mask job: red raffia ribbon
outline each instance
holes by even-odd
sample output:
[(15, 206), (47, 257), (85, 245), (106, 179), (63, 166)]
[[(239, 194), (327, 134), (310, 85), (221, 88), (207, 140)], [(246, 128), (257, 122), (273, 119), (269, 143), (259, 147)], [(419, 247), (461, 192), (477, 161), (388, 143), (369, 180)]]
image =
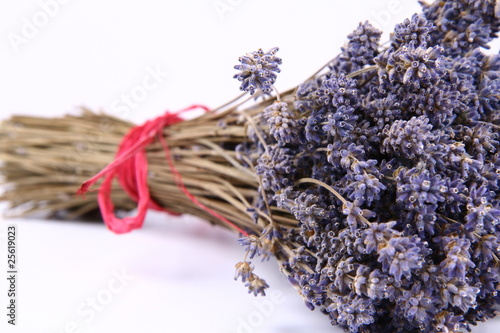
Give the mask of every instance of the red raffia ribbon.
[[(194, 109), (202, 109), (206, 112), (210, 111), (207, 107), (200, 105), (193, 105), (176, 112), (167, 112), (163, 115), (142, 125), (132, 128), (120, 144), (114, 160), (96, 175), (83, 183), (76, 194), (84, 196), (99, 179), (105, 177), (99, 189), (98, 200), (101, 212), (105, 223), (110, 230), (119, 234), (128, 232), (142, 227), (148, 209), (166, 212), (173, 215), (180, 215), (162, 207), (152, 200), (147, 182), (148, 170), (148, 163), (146, 155), (146, 147), (153, 142), (156, 137), (163, 146), (168, 164), (179, 188), (196, 205), (244, 235), (249, 234), (216, 212), (202, 204), (195, 196), (190, 193), (183, 183), (181, 175), (175, 166), (167, 143), (163, 135), (163, 128), (178, 123), (184, 120), (180, 115)], [(115, 207), (111, 199), (111, 184), (116, 175), (121, 186), (133, 200), (138, 203), (136, 216), (128, 217), (121, 219), (116, 216), (114, 212)]]

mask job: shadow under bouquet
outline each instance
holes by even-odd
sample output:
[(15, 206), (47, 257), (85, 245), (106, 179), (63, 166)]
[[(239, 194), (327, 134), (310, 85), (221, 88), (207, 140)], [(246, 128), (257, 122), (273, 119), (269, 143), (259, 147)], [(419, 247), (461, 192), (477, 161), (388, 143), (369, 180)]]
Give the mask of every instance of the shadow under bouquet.
[[(500, 277), (500, 160), (499, 156), (500, 56), (482, 51), (497, 34), (500, 27), (500, 3), (494, 0), (438, 0), (431, 4), (422, 3), (423, 10), (395, 27), (387, 44), (380, 45), (381, 32), (365, 21), (349, 35), (341, 53), (299, 86), (280, 93), (273, 87), (281, 62), (276, 48), (248, 53), (239, 59), (236, 76), (246, 94), (213, 111), (197, 106), (164, 115), (139, 127), (109, 116), (86, 111), (80, 116), (67, 116), (58, 120), (17, 116), (3, 123), (0, 132), (0, 171), (5, 177), (3, 200), (11, 202), (11, 212), (21, 214), (45, 211), (70, 219), (93, 211), (99, 206), (107, 227), (118, 234), (141, 227), (147, 209), (163, 210), (173, 214), (193, 214), (237, 232), (246, 251), (243, 260), (236, 264), (236, 275), (254, 295), (264, 294), (268, 284), (254, 272), (253, 259), (274, 257), (309, 309), (317, 309), (348, 332), (459, 332), (496, 315)], [(198, 107), (208, 111), (195, 119), (183, 120), (181, 114)], [(118, 218), (115, 210), (132, 210), (137, 202), (137, 216)], [(80, 184), (83, 197), (73, 197)], [(88, 191), (96, 183), (100, 191)]]

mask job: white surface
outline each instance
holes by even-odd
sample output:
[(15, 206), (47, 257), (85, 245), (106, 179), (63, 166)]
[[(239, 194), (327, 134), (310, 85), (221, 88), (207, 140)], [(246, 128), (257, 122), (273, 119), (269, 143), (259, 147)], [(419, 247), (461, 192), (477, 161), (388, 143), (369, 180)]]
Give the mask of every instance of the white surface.
[[(65, 0), (54, 6), (56, 0), (34, 1), (0, 1), (0, 119), (12, 114), (61, 115), (83, 105), (108, 112), (139, 123), (168, 109), (175, 110), (199, 102), (215, 108), (239, 93), (233, 67), (241, 54), (260, 48), (280, 47), (279, 56), (283, 58), (283, 66), (276, 85), (279, 90), (290, 88), (309, 76), (336, 54), (347, 36), (362, 21), (369, 19), (388, 33), (397, 22), (419, 10), (417, 1), (398, 0), (318, 1), (214, 0), (178, 1), (129, 1)], [(326, 317), (317, 312), (309, 312), (273, 263), (257, 264), (257, 270), (271, 286), (269, 298), (253, 298), (240, 283), (233, 280), (234, 264), (242, 258), (243, 252), (233, 235), (191, 217), (174, 218), (157, 214), (150, 214), (143, 229), (119, 237), (106, 230), (103, 225), (26, 219), (4, 221), (0, 226), (0, 235), (5, 236), (7, 223), (15, 223), (19, 230), (19, 325), (13, 328), (6, 324), (5, 310), (0, 310), (0, 332), (209, 332), (237, 332), (243, 320), (253, 326), (239, 332), (341, 332), (330, 326)], [(496, 320), (476, 327), (473, 332), (491, 333), (500, 331), (500, 322)], [(149, 90), (128, 108), (126, 97), (141, 91), (145, 79)], [(0, 274), (0, 309), (6, 309), (6, 279)], [(122, 289), (114, 276), (123, 270), (133, 277)], [(5, 238), (0, 238), (0, 271), (5, 272)], [(94, 313), (88, 302), (97, 297), (107, 303)], [(148, 78), (153, 71), (159, 72), (158, 84)], [(44, 15), (43, 4), (48, 4), (52, 16)], [(26, 28), (35, 21), (44, 27), (32, 29)], [(25, 38), (14, 48), (11, 40)]]

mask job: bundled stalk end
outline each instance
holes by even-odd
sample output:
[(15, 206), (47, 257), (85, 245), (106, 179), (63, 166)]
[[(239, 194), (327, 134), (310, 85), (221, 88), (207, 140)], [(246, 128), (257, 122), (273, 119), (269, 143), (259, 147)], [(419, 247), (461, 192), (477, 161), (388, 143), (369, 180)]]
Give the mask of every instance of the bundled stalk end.
[[(3, 178), (4, 186), (0, 200), (9, 202), (10, 206), (6, 216), (15, 216), (37, 214), (73, 219), (96, 211), (98, 207), (96, 192), (91, 192), (84, 198), (75, 198), (75, 191), (82, 182), (93, 175), (113, 160), (115, 151), (123, 136), (131, 128), (131, 124), (113, 117), (83, 109), (80, 116), (65, 116), (61, 118), (48, 118), (24, 116), (15, 116), (0, 123), (0, 174)], [(125, 210), (133, 209), (135, 203), (116, 185), (113, 189), (113, 196), (118, 208)]]

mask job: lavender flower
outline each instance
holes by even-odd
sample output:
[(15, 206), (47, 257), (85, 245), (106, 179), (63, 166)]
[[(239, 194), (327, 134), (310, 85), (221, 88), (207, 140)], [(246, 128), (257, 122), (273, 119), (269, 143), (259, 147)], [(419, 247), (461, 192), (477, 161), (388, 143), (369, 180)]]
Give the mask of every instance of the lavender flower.
[[(250, 235), (246, 237), (244, 237), (239, 239), (240, 245), (245, 246), (246, 246), (246, 250), (249, 255), (251, 260), (257, 254), (261, 254), (262, 250), (262, 243), (260, 239), (254, 235)], [(245, 262), (243, 262), (243, 264), (237, 266), (237, 272), (239, 267), (240, 271), (242, 269), (247, 270), (247, 268)], [(237, 275), (240, 276), (239, 272)]]
[(421, 268), (423, 264), (420, 247), (417, 243), (419, 239), (415, 238), (401, 237), (392, 237), (379, 251), (379, 256), (378, 261), (381, 262), (383, 270), (395, 277), (395, 281), (400, 282), (403, 275), (408, 279), (411, 279), (412, 269)]
[(343, 73), (338, 76), (334, 75), (323, 81), (321, 86), (316, 90), (315, 94), (318, 104), (328, 106), (338, 107), (342, 105), (355, 107), (359, 103), (357, 85), (356, 80), (347, 78)]
[(451, 124), (455, 119), (458, 112), (462, 107), (459, 100), (460, 95), (459, 91), (453, 89), (453, 86), (446, 83), (438, 83), (427, 88), (425, 92), (420, 91), (417, 93), (410, 93), (406, 95), (401, 104), (403, 110), (410, 116), (426, 116), (434, 129), (442, 129)]
[(400, 233), (393, 229), (397, 222), (393, 221), (392, 222), (382, 223), (372, 223), (368, 228), (364, 230), (364, 239), (363, 241), (366, 247), (366, 253), (371, 253), (377, 251), (379, 247), (383, 247), (394, 235), (399, 235)]
[(399, 180), (397, 190), (397, 201), (404, 203), (407, 209), (412, 209), (427, 204), (435, 204), (445, 200), (444, 193), (448, 190), (444, 182), (439, 175), (431, 176), (430, 172), (427, 170), (420, 172), (416, 169), (412, 169), (408, 171), (401, 171), (398, 178)]
[(280, 146), (283, 146), (291, 142), (295, 141), (297, 137), (295, 132), (298, 125), (295, 119), (293, 114), (288, 107), (287, 103), (283, 102), (276, 102), (269, 106), (264, 109), (263, 115), (267, 122), (269, 126), (269, 131), (271, 135), (273, 135)]
[(428, 86), (437, 82), (444, 75), (443, 66), (443, 59), (441, 55), (445, 50), (440, 46), (430, 47), (426, 48), (423, 46), (416, 46), (415, 42), (411, 42), (407, 45), (405, 44), (395, 51), (388, 50), (374, 60), (379, 67), (379, 76), (382, 78), (387, 78), (392, 82), (399, 82), (417, 88), (421, 86)]
[(250, 277), (253, 272), (253, 267), (249, 264), (252, 264), (249, 262), (240, 262), (235, 265), (236, 269), (236, 274), (234, 279), (236, 280), (241, 277), (242, 282), (246, 282)]
[(357, 118), (359, 117), (354, 114), (355, 109), (349, 106), (342, 105), (337, 108), (336, 112), (328, 114), (326, 118), (326, 123), (322, 129), (334, 137), (339, 137), (339, 138), (347, 136), (352, 132), (355, 126)]
[(427, 117), (421, 116), (419, 117), (412, 117), (409, 121), (401, 120), (397, 120), (389, 127), (385, 127), (383, 131), (386, 137), (383, 142), (383, 146), (384, 152), (393, 153), (399, 153), (408, 158), (412, 159), (423, 154), (427, 146), (435, 139), (435, 135), (432, 131), (432, 127)]
[(340, 325), (342, 325), (348, 328), (350, 332), (357, 332), (362, 326), (370, 324), (374, 322), (375, 309), (373, 305), (368, 299), (358, 296), (352, 296), (336, 296), (331, 304), (326, 311), (329, 312), (331, 318), (335, 320)]
[(367, 290), (366, 292), (367, 296), (374, 300), (380, 300), (389, 297), (388, 291), (390, 290), (389, 286), (390, 280), (388, 276), (383, 273), (378, 269), (374, 269), (370, 274), (367, 280)]
[(400, 101), (396, 100), (395, 96), (392, 95), (381, 99), (376, 99), (370, 102), (367, 106), (367, 110), (368, 114), (372, 120), (375, 124), (378, 130), (382, 130), (387, 125), (391, 125), (395, 120), (400, 119), (402, 114)]
[(467, 207), (467, 214), (465, 217), (466, 224), (464, 226), (467, 231), (475, 231), (482, 235), (485, 232), (489, 232), (494, 233), (497, 231), (497, 227), (500, 223), (500, 209), (493, 207), (490, 203), (485, 202), (480, 204), (476, 206), (469, 204)]
[(319, 202), (319, 198), (316, 196), (311, 194), (301, 193), (294, 201), (295, 203), (291, 210), (297, 220), (303, 222), (306, 228), (315, 229), (322, 219), (326, 217), (325, 209), (322, 207), (322, 203)]
[(430, 33), (436, 29), (433, 23), (426, 20), (423, 16), (418, 14), (414, 14), (411, 19), (405, 19), (402, 24), (397, 24), (395, 28), (394, 32), (391, 37), (392, 45), (395, 49), (400, 47), (405, 44), (415, 43), (415, 45), (422, 46), (428, 45), (430, 41)]
[(260, 294), (265, 297), (265, 290), (270, 287), (269, 286), (265, 281), (254, 274), (252, 272), (248, 278), (246, 283), (245, 286), (249, 288), (248, 289), (249, 293), (253, 293), (256, 296)]
[(436, 303), (437, 297), (431, 294), (429, 290), (424, 287), (420, 284), (414, 284), (410, 290), (406, 290), (402, 292), (402, 297), (396, 310), (411, 321), (415, 321), (418, 325), (429, 326), (429, 322), (431, 322), (437, 310)]
[(435, 333), (439, 332), (444, 333), (451, 333), (459, 331), (461, 329), (467, 327), (463, 323), (464, 320), (462, 315), (455, 315), (452, 313), (447, 311), (443, 311), (436, 315), (435, 320), (434, 330), (430, 332)]
[(367, 209), (362, 209), (355, 204), (350, 202), (344, 203), (342, 212), (347, 216), (346, 220), (347, 224), (353, 232), (358, 226), (358, 224), (364, 224), (364, 218), (374, 217), (375, 213)]
[(477, 243), (474, 251), (472, 255), (474, 259), (478, 264), (479, 268), (486, 270), (488, 269), (488, 263), (496, 257), (498, 258), (500, 246), (497, 236), (492, 234), (486, 234), (479, 239)]
[(347, 197), (352, 200), (353, 200), (360, 206), (366, 203), (369, 207), (373, 201), (380, 199), (382, 193), (386, 188), (386, 186), (380, 182), (379, 178), (371, 174), (367, 173), (357, 174), (351, 173), (346, 176), (348, 180), (346, 185)]
[(329, 65), (335, 73), (349, 73), (360, 69), (364, 66), (373, 64), (373, 59), (378, 53), (378, 48), (380, 39), (382, 32), (374, 27), (367, 21), (360, 24), (352, 33), (347, 36), (348, 42), (342, 47), (340, 56)]
[(460, 280), (465, 280), (466, 273), (469, 268), (474, 268), (475, 264), (470, 259), (470, 254), (469, 252), (471, 244), (469, 240), (455, 237), (445, 237), (439, 240), (444, 244), (444, 251), (446, 254), (446, 258), (440, 263), (440, 267), (443, 273), (449, 278), (456, 278)]
[(286, 149), (281, 149), (277, 146), (269, 146), (267, 151), (258, 159), (256, 167), (256, 172), (262, 179), (262, 183), (265, 188), (272, 188), (276, 191), (286, 186), (290, 185), (291, 181), (288, 177), (294, 170), (291, 155)]
[(478, 109), (479, 113), (487, 117), (491, 116), (491, 114), (497, 111), (500, 106), (500, 96), (497, 94), (500, 89), (500, 79), (496, 79), (492, 80), (486, 77), (481, 83), (478, 88), (478, 95), (477, 95), (479, 102)]
[(241, 64), (233, 66), (235, 69), (240, 70), (240, 73), (234, 75), (234, 78), (242, 82), (239, 90), (250, 92), (250, 96), (254, 94), (256, 89), (260, 89), (263, 93), (268, 93), (272, 91), (272, 86), (276, 80), (277, 77), (275, 73), (279, 73), (280, 71), (279, 66), (282, 62), (281, 58), (274, 56), (278, 50), (277, 46), (265, 53), (262, 49), (248, 54), (239, 58)]
[(441, 291), (442, 299), (448, 304), (454, 306), (458, 308), (464, 312), (471, 308), (475, 308), (477, 303), (477, 295), (480, 290), (478, 287), (473, 287), (462, 281), (457, 279), (452, 279), (445, 283), (442, 287)]

